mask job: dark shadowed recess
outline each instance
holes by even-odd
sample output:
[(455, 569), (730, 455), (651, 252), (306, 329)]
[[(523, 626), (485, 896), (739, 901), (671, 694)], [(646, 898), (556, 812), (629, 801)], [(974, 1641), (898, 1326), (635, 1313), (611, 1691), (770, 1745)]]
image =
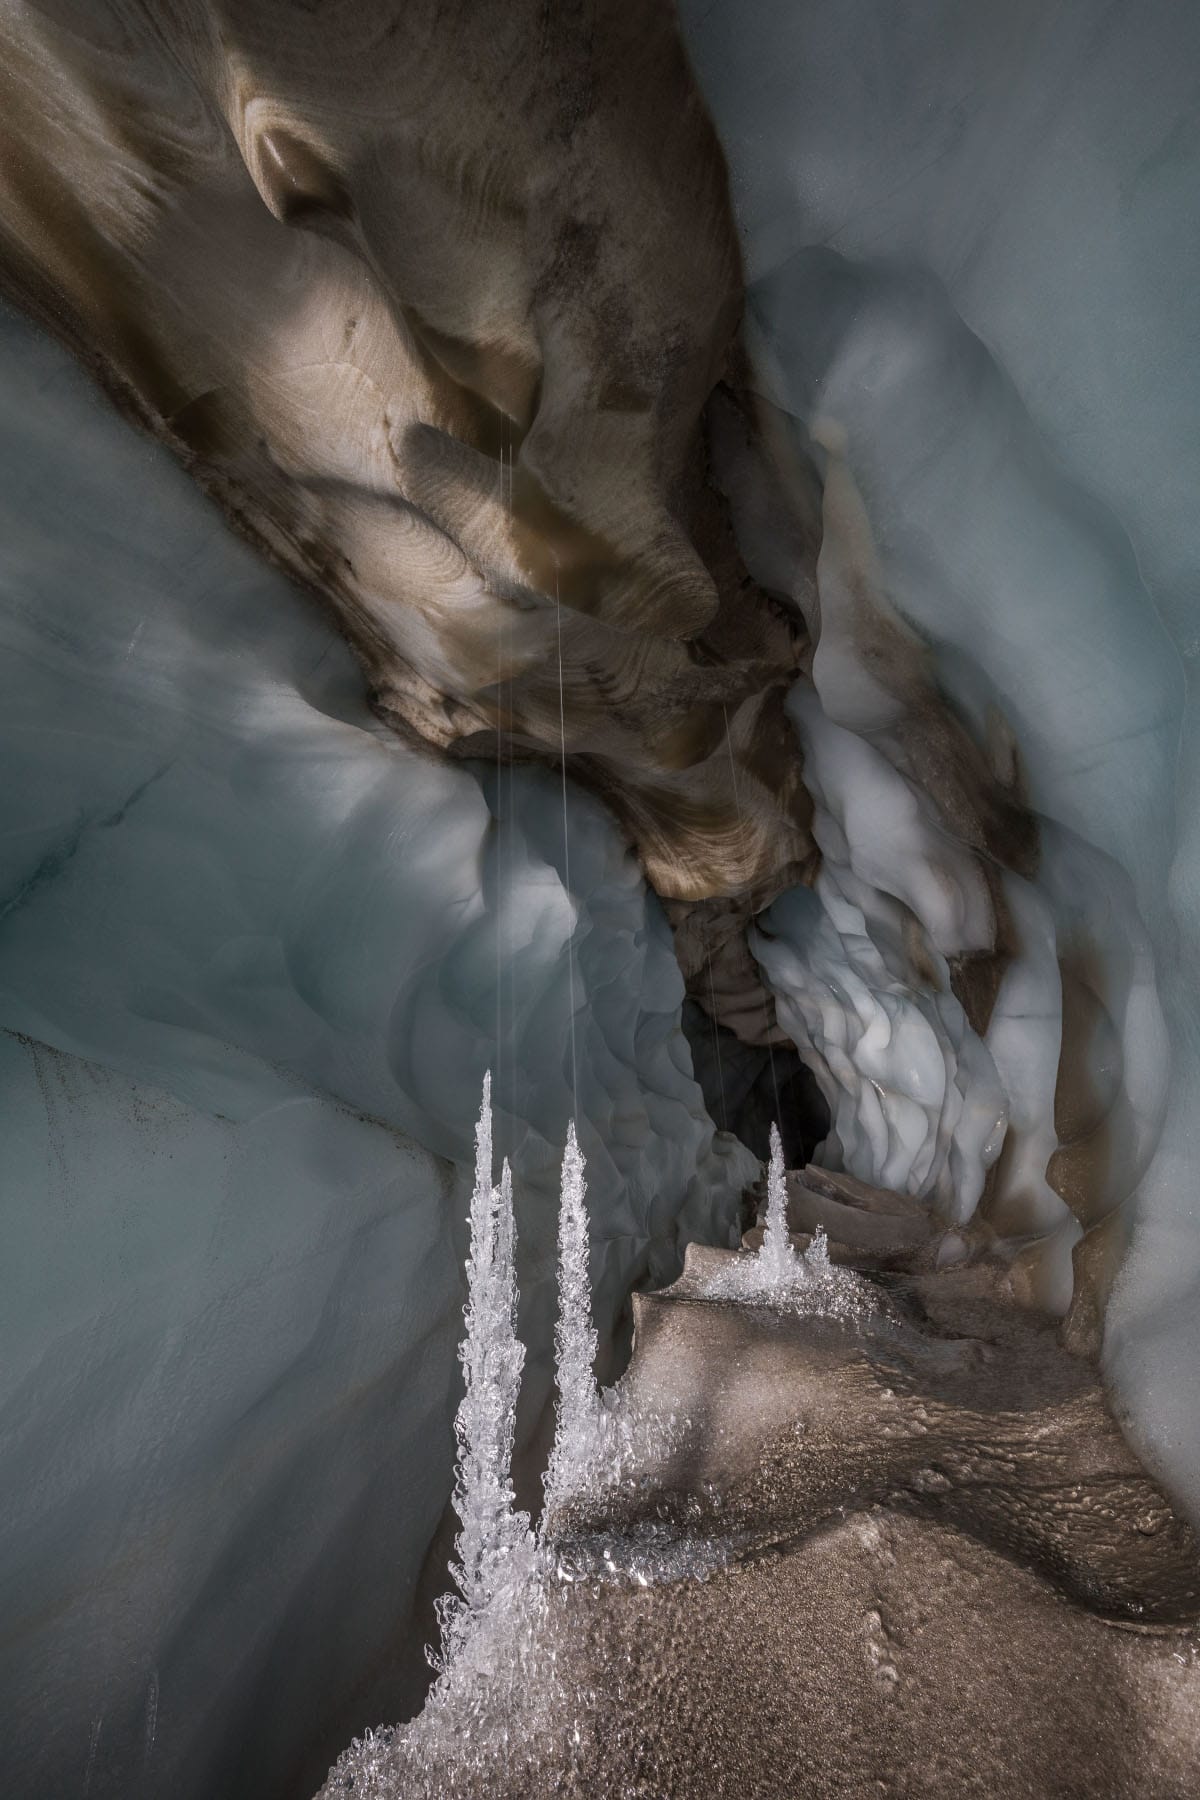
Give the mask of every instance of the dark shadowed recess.
[(728, 1028), (715, 1023), (695, 1000), (684, 1002), (682, 1024), (692, 1052), (694, 1072), (711, 1118), (723, 1129), (733, 1132), (760, 1161), (768, 1160), (770, 1123), (778, 1121), (788, 1168), (803, 1168), (830, 1130), (830, 1111), (811, 1071), (793, 1047), (743, 1044)]

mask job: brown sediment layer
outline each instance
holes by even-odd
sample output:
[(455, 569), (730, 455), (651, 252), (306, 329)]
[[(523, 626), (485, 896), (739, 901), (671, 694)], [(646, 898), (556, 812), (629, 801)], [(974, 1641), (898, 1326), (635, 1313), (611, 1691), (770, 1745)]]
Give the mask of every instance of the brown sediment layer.
[(659, 893), (681, 899), (779, 890), (811, 865), (807, 802), (778, 701), (806, 652), (803, 622), (749, 579), (706, 469), (704, 410), (736, 341), (742, 286), (724, 164), (664, 0), (611, 0), (546, 8), (537, 0), (437, 0), (299, 8), (274, 0), (187, 0), (165, 12), (144, 0), (66, 1), (53, 7), (17, 6), (1, 27), (0, 275), (8, 292), (69, 338), (127, 408), (171, 445), (240, 527), (330, 603), (366, 665), (381, 713), (439, 750), (494, 755), (497, 727), (517, 753), (558, 757), (561, 731), (572, 770), (614, 807)]
[[(781, 708), (787, 686), (810, 666), (821, 512), (816, 472), (746, 393), (740, 264), (722, 154), (691, 77), (667, 0), (611, 0), (546, 8), (537, 0), (420, 0), (300, 8), (275, 0), (184, 0), (166, 11), (143, 0), (59, 0), (15, 7), (0, 26), (0, 283), (71, 342), (129, 412), (167, 441), (240, 529), (329, 603), (365, 665), (379, 712), (411, 740), (463, 755), (561, 756), (615, 811), (660, 897), (705, 909), (692, 930), (705, 946), (695, 997), (738, 1032), (771, 1033), (756, 969), (739, 947), (711, 985), (707, 965), (754, 909), (817, 867), (799, 750)], [(959, 726), (930, 700), (919, 647), (871, 614), (862, 653), (921, 691), (921, 720), (907, 744), (914, 777), (937, 788), (948, 826), (985, 854), (1026, 856), (1012, 806)], [(768, 523), (775, 548), (747, 571), (709, 457)], [(994, 985), (994, 971), (962, 980), (966, 996)]]

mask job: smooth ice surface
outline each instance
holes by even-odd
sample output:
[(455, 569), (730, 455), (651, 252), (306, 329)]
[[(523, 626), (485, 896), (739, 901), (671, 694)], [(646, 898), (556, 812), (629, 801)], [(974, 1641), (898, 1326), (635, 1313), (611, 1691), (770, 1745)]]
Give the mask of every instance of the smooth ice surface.
[(458, 1327), (456, 1260), (446, 1224), (463, 1202), (450, 1168), (390, 1132), (303, 1090), (238, 1122), (190, 1106), (165, 1090), (0, 1032), (0, 1166), (6, 1221), (0, 1344), (0, 1579), (5, 1621), (0, 1657), (0, 1763), (5, 1791), (31, 1799), (278, 1793), (334, 1753), (365, 1707), (369, 1717), (393, 1707), (422, 1544), (434, 1533), (445, 1504), (451, 1437), (453, 1347)]
[(368, 715), (357, 670), (323, 617), (232, 538), (181, 470), (122, 424), (61, 350), (9, 315), (0, 318), (0, 747), (0, 1019), (13, 1075), (1, 1091), (0, 1172), (9, 1220), (0, 1299), (0, 1575), (6, 1605), (4, 1786), (23, 1795), (229, 1795), (295, 1792), (366, 1719), (400, 1715), (397, 1667), (413, 1652), (410, 1603), (420, 1563), (448, 1496), (470, 1140), (484, 1068), (494, 1069), (497, 1147), (512, 1158), (518, 1188), (528, 1428), (548, 1396), (554, 1204), (570, 1095), (568, 937), (574, 937), (580, 1140), (590, 1157), (595, 1305), (603, 1339), (634, 1276), (673, 1269), (681, 1236), (727, 1236), (734, 1200), (755, 1165), (707, 1120), (679, 1025), (683, 989), (665, 923), (602, 810), (571, 795), (571, 891), (564, 884), (561, 797), (554, 775), (442, 766), (402, 748)]
[(1091, 0), (1051, 9), (1034, 0), (925, 0), (886, 9), (868, 0), (682, 0), (685, 35), (728, 153), (751, 285), (750, 310), (765, 389), (803, 433), (839, 429), (876, 538), (882, 577), (898, 611), (934, 650), (941, 685), (976, 723), (997, 707), (1014, 735), (1031, 801), (1044, 819), (1041, 868), (1019, 904), (1020, 955), (988, 1044), (1022, 1145), (1006, 1202), (1014, 1229), (1055, 1230), (1062, 1249), (1045, 1298), (1063, 1301), (1073, 1220), (1054, 1228), (1043, 1163), (1054, 1134), (1048, 1082), (1055, 1055), (1054, 954), (1081, 946), (1101, 970), (1107, 1150), (1093, 1168), (1092, 1218), (1130, 1200), (1134, 1242), (1107, 1319), (1106, 1358), (1144, 1451), (1200, 1511), (1200, 1444), (1193, 1373), (1200, 1354), (1200, 1216), (1196, 1208), (1200, 1079), (1194, 1020), (1200, 983), (1200, 743), (1192, 700), (1200, 638), (1194, 574), (1200, 559), (1200, 366), (1195, 353), (1195, 297), (1200, 284), (1200, 153), (1193, 78), (1200, 59), (1200, 13), (1186, 0)]

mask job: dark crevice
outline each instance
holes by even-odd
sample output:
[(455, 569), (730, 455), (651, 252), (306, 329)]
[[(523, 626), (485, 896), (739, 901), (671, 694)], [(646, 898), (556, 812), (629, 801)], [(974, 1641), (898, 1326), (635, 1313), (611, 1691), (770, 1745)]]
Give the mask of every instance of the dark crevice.
[(681, 1021), (692, 1052), (694, 1072), (710, 1115), (717, 1125), (732, 1132), (761, 1162), (768, 1159), (770, 1124), (778, 1119), (787, 1167), (803, 1167), (830, 1130), (830, 1111), (812, 1073), (794, 1048), (757, 1046), (743, 1043), (727, 1028), (715, 1023), (695, 1000), (685, 1000)]

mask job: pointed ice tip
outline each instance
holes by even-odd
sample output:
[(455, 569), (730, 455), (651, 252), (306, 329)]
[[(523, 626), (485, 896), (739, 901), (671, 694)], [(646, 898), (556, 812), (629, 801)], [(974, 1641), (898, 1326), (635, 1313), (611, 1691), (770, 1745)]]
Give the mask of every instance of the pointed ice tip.
[(577, 1141), (575, 1123), (573, 1118), (568, 1122), (567, 1139), (567, 1148), (572, 1150), (577, 1149)]
[(486, 1109), (490, 1107), (491, 1095), (491, 1073), (490, 1068), (484, 1072), (482, 1087), (482, 1107)]
[(770, 1129), (770, 1147), (772, 1160), (782, 1161), (783, 1151), (781, 1136), (777, 1123), (772, 1122)]

